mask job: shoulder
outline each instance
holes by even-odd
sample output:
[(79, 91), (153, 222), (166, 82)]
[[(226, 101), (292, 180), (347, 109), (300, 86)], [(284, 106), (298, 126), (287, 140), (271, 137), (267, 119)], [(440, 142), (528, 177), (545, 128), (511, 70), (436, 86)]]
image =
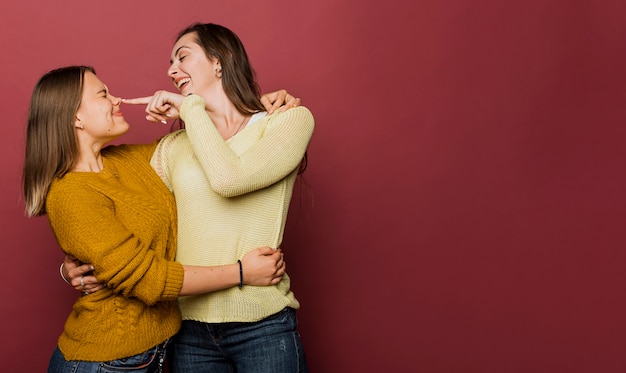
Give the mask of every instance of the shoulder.
[(188, 139), (185, 129), (170, 133), (159, 139), (158, 144), (151, 158), (150, 162), (160, 176), (161, 174), (159, 170), (162, 171), (165, 164), (173, 161), (177, 154), (181, 153), (181, 149), (188, 147)]
[(312, 113), (307, 107), (303, 106), (299, 106), (297, 107), (288, 109), (282, 112), (278, 111), (275, 112), (269, 116), (268, 115), (269, 118), (276, 117), (280, 118), (281, 117), (308, 117), (312, 118), (313, 117)]
[(155, 152), (155, 153), (161, 153), (169, 151), (175, 145), (183, 142), (188, 140), (186, 130), (182, 129), (168, 134), (159, 139)]
[(182, 129), (175, 131), (168, 134), (164, 136), (158, 141), (160, 147), (163, 143), (177, 141), (177, 139), (184, 137), (186, 137), (186, 130)]
[(137, 158), (149, 159), (151, 155), (154, 151), (158, 142), (155, 142), (151, 144), (132, 144), (112, 145), (108, 146), (102, 150), (102, 156), (112, 159)]
[(83, 205), (87, 202), (99, 197), (100, 193), (96, 189), (92, 183), (95, 181), (92, 179), (98, 176), (94, 173), (87, 173), (73, 172), (67, 174), (60, 178), (53, 180), (46, 197), (46, 211), (49, 216), (54, 216), (56, 212), (61, 210), (65, 211), (72, 210), (76, 207)]
[(59, 178), (55, 178), (52, 182), (47, 196), (48, 199), (54, 198), (58, 198), (68, 194), (75, 190), (79, 191), (84, 183), (77, 180), (77, 176), (79, 177), (82, 175), (72, 172)]
[(298, 107), (289, 109), (283, 112), (276, 112), (266, 117), (268, 123), (278, 122), (282, 123), (285, 122), (291, 125), (298, 125), (312, 128), (314, 125), (314, 120), (313, 116), (311, 112), (307, 107), (303, 106)]

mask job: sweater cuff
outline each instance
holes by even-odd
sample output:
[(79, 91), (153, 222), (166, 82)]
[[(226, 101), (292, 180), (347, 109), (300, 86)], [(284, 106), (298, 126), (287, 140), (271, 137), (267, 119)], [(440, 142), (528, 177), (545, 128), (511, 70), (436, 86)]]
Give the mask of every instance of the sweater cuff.
[(170, 299), (176, 299), (179, 295), (182, 288), (184, 277), (184, 269), (181, 263), (175, 262), (169, 262), (168, 265), (166, 277), (167, 279), (163, 293), (162, 298), (163, 300)]
[(203, 109), (205, 108), (205, 104), (204, 99), (200, 96), (192, 94), (184, 98), (183, 102), (180, 109), (180, 118), (184, 121), (186, 121), (189, 115), (193, 110), (194, 108), (199, 107)]

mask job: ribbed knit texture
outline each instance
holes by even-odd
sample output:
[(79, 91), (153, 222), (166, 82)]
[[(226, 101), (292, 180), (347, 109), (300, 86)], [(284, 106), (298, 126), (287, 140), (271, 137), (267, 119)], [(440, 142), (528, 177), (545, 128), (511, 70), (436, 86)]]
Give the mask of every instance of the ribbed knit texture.
[[(313, 116), (307, 108), (301, 107), (270, 115), (251, 123), (228, 141), (224, 141), (207, 114), (202, 97), (194, 95), (185, 98), (180, 113), (187, 129), (167, 135), (161, 142), (152, 159), (152, 164), (176, 197), (179, 235), (177, 261), (190, 265), (221, 265), (234, 263), (252, 249), (263, 246), (280, 247), (297, 170), (314, 130)], [(278, 285), (265, 287), (244, 286), (242, 290), (236, 287), (204, 295), (178, 298), (184, 319), (213, 323), (256, 321), (275, 313), (287, 306), (299, 309), (299, 304), (291, 290), (289, 278), (286, 274)]]
[(179, 330), (181, 317), (176, 302), (185, 275), (181, 264), (174, 262), (176, 237), (176, 209), (172, 193), (166, 188), (149, 164), (155, 145), (137, 145), (133, 146), (109, 146), (102, 151), (104, 169), (100, 172), (72, 172), (54, 181), (48, 194), (46, 207), (49, 220), (58, 242), (63, 250), (84, 262), (94, 264), (96, 277), (108, 286), (104, 290), (78, 298), (57, 343), (67, 360), (105, 361), (123, 358), (141, 353), (171, 337)]

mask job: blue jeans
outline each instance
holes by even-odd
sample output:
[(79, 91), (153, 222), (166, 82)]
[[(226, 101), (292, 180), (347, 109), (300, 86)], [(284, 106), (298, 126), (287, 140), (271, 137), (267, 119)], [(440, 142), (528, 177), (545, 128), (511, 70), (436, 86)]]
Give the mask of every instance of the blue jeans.
[(202, 372), (219, 373), (286, 373), (309, 372), (300, 336), (296, 329), (297, 323), (295, 310), (287, 307), (281, 311), (258, 322), (206, 323), (184, 320), (180, 331), (172, 339), (172, 343), (169, 348), (169, 367), (172, 373), (198, 373)]
[(167, 341), (154, 347), (143, 353), (122, 359), (104, 362), (74, 361), (66, 361), (63, 355), (57, 347), (53, 353), (48, 368), (48, 373), (107, 373), (122, 372), (145, 373), (158, 373), (162, 372), (165, 358)]

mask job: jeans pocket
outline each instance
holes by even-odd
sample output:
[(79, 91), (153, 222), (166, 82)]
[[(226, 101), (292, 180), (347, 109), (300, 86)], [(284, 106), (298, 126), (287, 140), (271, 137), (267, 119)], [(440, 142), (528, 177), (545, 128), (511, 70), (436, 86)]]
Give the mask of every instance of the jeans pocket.
[(294, 309), (287, 307), (282, 310), (258, 322), (258, 325), (263, 327), (266, 330), (270, 331), (274, 333), (278, 331), (288, 331), (295, 330), (297, 325), (297, 321)]
[(133, 356), (102, 363), (102, 369), (99, 371), (103, 373), (128, 372), (147, 372), (150, 367), (155, 360), (158, 352), (158, 347), (154, 347), (147, 351)]

